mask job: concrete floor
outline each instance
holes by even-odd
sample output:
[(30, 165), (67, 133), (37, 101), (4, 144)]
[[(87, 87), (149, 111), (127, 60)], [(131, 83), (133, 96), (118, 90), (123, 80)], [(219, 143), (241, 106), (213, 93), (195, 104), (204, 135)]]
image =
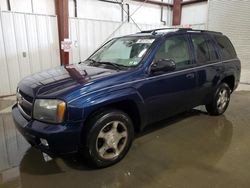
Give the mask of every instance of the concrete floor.
[(218, 117), (212, 117), (207, 115), (201, 107), (163, 122), (148, 127), (146, 131), (136, 139), (128, 155), (118, 164), (108, 168), (99, 170), (89, 168), (86, 163), (77, 157), (72, 156), (66, 159), (57, 158), (46, 162), (42, 154), (38, 151), (31, 148), (15, 129), (11, 117), (9, 106), (14, 102), (13, 98), (9, 98), (0, 100), (0, 187), (6, 188), (9, 187), (40, 188), (61, 187), (101, 187), (105, 188), (126, 187), (175, 187), (179, 188), (186, 187), (224, 187), (228, 188), (233, 187), (250, 187), (250, 151), (249, 147), (250, 139), (250, 91), (237, 91), (232, 96), (231, 103), (225, 115)]

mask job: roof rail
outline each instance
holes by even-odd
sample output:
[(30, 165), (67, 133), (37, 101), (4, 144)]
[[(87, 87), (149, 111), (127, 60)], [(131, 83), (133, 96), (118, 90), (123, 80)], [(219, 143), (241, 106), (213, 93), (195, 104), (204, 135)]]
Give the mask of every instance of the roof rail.
[(179, 33), (179, 31), (186, 32), (204, 32), (211, 33), (222, 34), (221, 32), (211, 31), (205, 30), (201, 30), (189, 28), (182, 28), (174, 27), (170, 27), (168, 28), (161, 28), (149, 30), (147, 30), (139, 32), (140, 33), (150, 33), (154, 35), (158, 32), (156, 31), (167, 30), (177, 30)]
[(204, 30), (194, 29), (190, 28), (186, 28), (187, 33), (188, 31), (193, 32), (198, 32), (209, 33), (222, 34), (221, 32), (214, 31)]
[(157, 31), (166, 30), (178, 30), (183, 28), (170, 27), (168, 28), (160, 28), (149, 30), (145, 30), (138, 33), (152, 33), (153, 35), (156, 34)]

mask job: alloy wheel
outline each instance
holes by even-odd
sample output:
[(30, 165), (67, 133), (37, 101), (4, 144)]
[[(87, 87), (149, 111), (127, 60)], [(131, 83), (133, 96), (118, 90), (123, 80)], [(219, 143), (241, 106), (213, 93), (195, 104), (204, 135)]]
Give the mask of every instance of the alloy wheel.
[(97, 137), (96, 144), (96, 149), (100, 157), (107, 160), (112, 160), (117, 158), (121, 153), (124, 149), (127, 143), (128, 138), (128, 134), (127, 127), (120, 121), (113, 121), (108, 123), (102, 128)]
[(226, 89), (221, 89), (218, 95), (217, 104), (218, 109), (221, 111), (226, 107), (229, 101), (229, 95)]

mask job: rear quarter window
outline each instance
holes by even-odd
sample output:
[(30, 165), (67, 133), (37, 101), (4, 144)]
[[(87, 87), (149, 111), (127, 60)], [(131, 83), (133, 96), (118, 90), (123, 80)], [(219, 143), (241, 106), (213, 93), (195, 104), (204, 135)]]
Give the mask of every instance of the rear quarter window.
[(198, 63), (202, 63), (203, 64), (212, 62), (218, 60), (218, 56), (214, 47), (214, 46), (211, 41), (206, 38), (206, 37), (202, 35), (192, 34), (191, 37), (194, 49), (195, 58)]
[(226, 36), (221, 36), (217, 35), (216, 34), (215, 39), (217, 42), (220, 52), (222, 60), (227, 60), (232, 59), (237, 57), (236, 51), (235, 50), (231, 42)]

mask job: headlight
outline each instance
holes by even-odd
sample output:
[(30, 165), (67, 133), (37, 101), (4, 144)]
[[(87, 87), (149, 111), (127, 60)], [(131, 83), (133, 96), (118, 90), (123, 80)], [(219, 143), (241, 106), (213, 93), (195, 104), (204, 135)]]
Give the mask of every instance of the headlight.
[(33, 117), (34, 119), (46, 122), (53, 123), (59, 123), (63, 122), (64, 118), (65, 108), (66, 110), (66, 104), (65, 102), (60, 100), (56, 100), (52, 99), (53, 100), (47, 99), (36, 99), (35, 101), (33, 113)]

